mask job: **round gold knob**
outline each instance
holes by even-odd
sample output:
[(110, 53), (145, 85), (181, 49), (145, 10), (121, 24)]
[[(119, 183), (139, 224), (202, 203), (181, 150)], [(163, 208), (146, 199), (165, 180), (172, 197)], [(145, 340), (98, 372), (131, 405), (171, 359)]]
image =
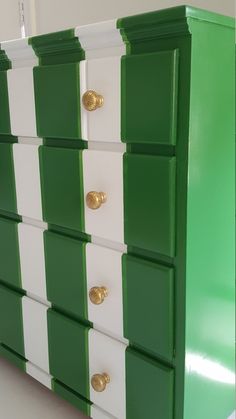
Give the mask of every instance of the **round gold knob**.
[(89, 297), (91, 302), (96, 305), (99, 305), (103, 303), (105, 298), (108, 296), (108, 291), (106, 287), (94, 287), (90, 289), (89, 293)]
[(94, 210), (100, 208), (102, 204), (106, 202), (107, 198), (105, 193), (103, 192), (90, 191), (87, 195), (86, 198), (86, 203), (89, 208)]
[(96, 392), (102, 392), (106, 389), (106, 385), (109, 383), (110, 383), (110, 378), (108, 374), (106, 373), (102, 373), (104, 374), (97, 374), (93, 375), (91, 380), (91, 384), (93, 388)]
[(88, 111), (93, 111), (103, 106), (104, 100), (103, 96), (92, 90), (89, 90), (85, 92), (82, 97), (82, 101), (84, 108)]

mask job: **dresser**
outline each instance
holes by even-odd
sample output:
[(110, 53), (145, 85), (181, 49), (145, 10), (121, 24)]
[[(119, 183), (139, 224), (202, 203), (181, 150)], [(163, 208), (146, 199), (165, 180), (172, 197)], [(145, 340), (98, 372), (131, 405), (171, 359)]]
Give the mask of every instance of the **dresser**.
[(93, 419), (227, 419), (234, 409), (234, 74), (234, 19), (185, 6), (78, 27), (64, 31), (0, 43), (0, 354)]

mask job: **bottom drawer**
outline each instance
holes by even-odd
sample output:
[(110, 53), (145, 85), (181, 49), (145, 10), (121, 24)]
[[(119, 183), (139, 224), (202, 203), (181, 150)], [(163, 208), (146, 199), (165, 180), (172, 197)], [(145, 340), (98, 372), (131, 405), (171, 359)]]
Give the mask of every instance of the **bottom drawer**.
[(173, 418), (173, 370), (164, 366), (158, 362), (93, 329), (85, 326), (28, 297), (20, 295), (0, 285), (0, 341), (61, 382), (110, 414), (119, 419), (151, 419), (156, 418), (169, 419)]

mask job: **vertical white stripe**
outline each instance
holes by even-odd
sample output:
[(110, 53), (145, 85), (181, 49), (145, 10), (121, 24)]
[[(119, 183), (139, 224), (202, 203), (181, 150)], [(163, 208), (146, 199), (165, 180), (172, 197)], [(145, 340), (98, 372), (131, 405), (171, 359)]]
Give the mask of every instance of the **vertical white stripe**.
[(25, 352), (25, 358), (49, 374), (48, 338), (47, 319), (47, 313), (48, 307), (33, 300), (27, 297), (22, 297), (23, 323), (24, 338)]
[(104, 410), (98, 408), (97, 406), (93, 405), (91, 407), (91, 418), (94, 419), (118, 419), (120, 418), (115, 418), (115, 416), (112, 416), (107, 413), (108, 412), (104, 412)]
[(52, 389), (52, 383), (51, 385), (52, 377), (53, 376), (51, 376), (40, 369), (34, 365), (30, 362), (27, 362), (26, 365), (26, 373), (39, 382), (46, 387), (50, 389)]

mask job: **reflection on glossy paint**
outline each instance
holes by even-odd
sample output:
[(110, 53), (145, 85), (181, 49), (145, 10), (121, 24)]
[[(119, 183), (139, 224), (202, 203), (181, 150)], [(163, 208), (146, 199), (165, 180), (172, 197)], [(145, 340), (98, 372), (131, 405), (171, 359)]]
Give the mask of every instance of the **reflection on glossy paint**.
[(235, 385), (235, 373), (223, 366), (219, 363), (206, 358), (198, 354), (193, 353), (189, 352), (186, 354), (186, 369), (189, 374), (196, 373), (210, 380), (221, 382), (226, 384)]

